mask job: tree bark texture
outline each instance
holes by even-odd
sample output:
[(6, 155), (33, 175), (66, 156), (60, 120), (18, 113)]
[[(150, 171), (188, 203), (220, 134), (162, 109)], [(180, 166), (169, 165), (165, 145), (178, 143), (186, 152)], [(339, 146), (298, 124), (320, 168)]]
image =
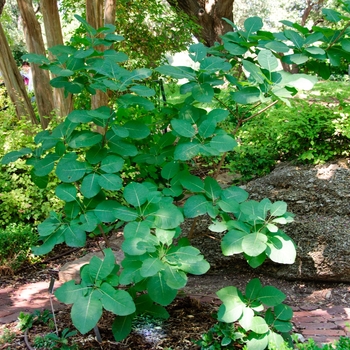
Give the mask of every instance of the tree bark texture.
[(215, 42), (221, 42), (220, 36), (232, 30), (231, 26), (221, 18), (226, 18), (232, 21), (233, 19), (233, 4), (234, 0), (167, 0), (169, 4), (179, 10), (183, 11), (197, 22), (202, 27), (200, 34), (196, 36), (198, 40), (203, 42), (207, 46), (213, 46)]
[(30, 101), (24, 84), (23, 79), (19, 71), (6, 38), (5, 33), (2, 26), (0, 21), (0, 45), (1, 49), (0, 62), (0, 70), (2, 73), (5, 85), (11, 100), (15, 107), (16, 113), (19, 120), (23, 116), (28, 117), (33, 124), (38, 124), (35, 114)]
[[(40, 0), (40, 8), (43, 16), (47, 45), (48, 48), (58, 45), (63, 45), (63, 39), (60, 18), (58, 10), (57, 1), (47, 0)], [(57, 110), (60, 116), (64, 117), (68, 115), (72, 108), (72, 97), (70, 93), (66, 99), (64, 96), (64, 92), (63, 88), (54, 88), (53, 91), (53, 98), (55, 110)], [(53, 55), (49, 52), (49, 58), (54, 59)]]
[[(36, 101), (38, 108), (42, 128), (45, 129), (48, 125), (51, 118), (51, 114), (53, 110), (53, 98), (52, 89), (50, 85), (50, 81), (49, 72), (41, 69), (35, 64), (31, 64), (31, 68), (33, 77), (33, 82)], [(35, 15), (31, 0), (17, 0), (17, 2), (21, 15), (23, 23), (23, 28), (25, 36), (27, 48), (30, 53), (45, 55), (45, 48), (42, 36), (40, 25)]]
[(0, 0), (0, 17), (2, 13), (2, 12), (6, 2), (6, 0)]
[[(104, 14), (104, 0), (86, 0), (86, 19), (89, 24), (96, 29), (103, 26)], [(92, 96), (91, 101), (91, 108), (94, 109), (104, 106), (108, 105), (108, 95), (100, 90), (97, 90), (95, 95)], [(99, 47), (98, 49), (103, 51), (103, 47)]]

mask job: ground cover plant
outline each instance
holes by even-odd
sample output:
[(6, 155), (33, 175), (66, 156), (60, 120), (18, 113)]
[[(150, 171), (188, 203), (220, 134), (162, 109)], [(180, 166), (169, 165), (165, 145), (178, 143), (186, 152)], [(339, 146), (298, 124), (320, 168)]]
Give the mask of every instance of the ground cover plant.
[[(124, 39), (114, 33), (114, 25), (95, 30), (83, 18), (76, 16), (88, 34), (70, 45), (51, 48), (55, 61), (36, 55), (25, 55), (30, 60), (57, 75), (51, 82), (53, 87), (64, 88), (66, 92), (78, 94), (85, 90), (92, 94), (99, 90), (116, 92), (113, 104), (92, 110), (82, 109), (71, 112), (63, 122), (51, 130), (45, 130), (34, 136), (35, 146), (8, 153), (2, 160), (4, 165), (22, 158), (32, 168), (33, 180), (41, 189), (47, 185), (52, 171), (57, 177), (56, 196), (65, 203), (62, 211), (54, 212), (38, 226), (39, 244), (32, 249), (36, 255), (48, 254), (56, 245), (64, 243), (72, 247), (84, 246), (88, 237), (103, 236), (108, 247), (108, 232), (123, 226), (124, 242), (121, 248), (126, 256), (119, 267), (110, 248), (103, 249), (104, 259), (95, 257), (81, 269), (81, 282), (69, 281), (56, 290), (55, 296), (64, 303), (72, 304), (71, 315), (74, 326), (83, 334), (94, 328), (105, 310), (116, 314), (111, 330), (118, 342), (130, 333), (135, 316), (145, 313), (162, 318), (169, 317), (166, 308), (175, 298), (178, 291), (186, 285), (188, 274), (201, 275), (211, 268), (198, 249), (192, 246), (188, 238), (182, 236), (180, 226), (185, 220), (207, 215), (213, 220), (209, 228), (214, 233), (225, 233), (221, 244), (223, 255), (243, 254), (251, 268), (258, 267), (267, 259), (284, 264), (294, 263), (296, 252), (294, 243), (280, 228), (294, 219), (284, 202), (265, 199), (260, 202), (248, 200), (248, 193), (237, 186), (221, 188), (214, 176), (202, 178), (192, 173), (191, 160), (200, 156), (225, 158), (238, 144), (220, 125), (230, 114), (235, 115), (238, 129), (247, 119), (246, 114), (235, 113), (251, 106), (260, 112), (258, 108), (263, 102), (272, 108), (278, 101), (287, 102), (301, 87), (311, 89), (317, 78), (303, 74), (291, 74), (280, 70), (279, 59), (294, 63), (317, 56), (322, 67), (335, 46), (339, 55), (348, 47), (341, 42), (344, 34), (326, 36), (322, 28), (315, 27), (313, 34), (292, 23), (285, 23), (291, 28), (277, 34), (262, 31), (262, 20), (257, 17), (249, 18), (241, 29), (223, 36), (223, 44), (209, 49), (200, 43), (190, 46), (189, 55), (200, 69), (164, 65), (155, 69), (156, 74), (189, 81), (180, 88), (182, 94), (191, 93), (184, 102), (157, 109), (148, 98), (156, 94), (146, 83), (155, 72), (146, 68), (128, 70), (117, 64), (127, 60), (126, 54), (115, 50), (97, 51), (99, 45), (109, 46)], [(253, 279), (243, 293), (231, 285), (216, 292), (222, 303), (217, 316), (220, 323), (239, 324), (240, 335), (230, 341), (244, 345), (250, 350), (272, 348), (290, 341), (292, 309), (283, 303), (286, 295), (273, 286), (262, 286), (259, 280)], [(217, 96), (226, 80), (236, 89), (231, 94), (231, 107), (227, 107)], [(230, 73), (240, 64), (247, 73), (240, 81)], [(214, 98), (222, 108), (206, 109)], [(125, 168), (134, 170), (135, 177), (122, 176)], [(334, 13), (324, 10), (325, 17), (335, 21)], [(325, 49), (313, 45), (316, 41), (325, 43)]]

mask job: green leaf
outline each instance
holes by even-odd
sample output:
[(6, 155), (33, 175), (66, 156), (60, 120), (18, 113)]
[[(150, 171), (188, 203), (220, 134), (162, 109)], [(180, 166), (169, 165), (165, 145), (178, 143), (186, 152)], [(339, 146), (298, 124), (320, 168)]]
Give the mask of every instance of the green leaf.
[(184, 161), (189, 160), (193, 158), (199, 154), (200, 148), (200, 144), (198, 141), (194, 140), (195, 141), (177, 144), (175, 150), (174, 155), (174, 159)]
[(150, 297), (153, 301), (161, 305), (165, 306), (170, 304), (175, 298), (177, 294), (177, 290), (169, 287), (166, 283), (165, 276), (160, 272), (155, 275), (149, 278), (147, 285), (147, 290)]
[(286, 341), (281, 335), (270, 330), (269, 334), (268, 335), (268, 342), (269, 346), (274, 347), (277, 349), (279, 348), (283, 348), (284, 345), (285, 347), (285, 343)]
[(214, 96), (214, 89), (208, 83), (204, 83), (194, 87), (192, 90), (192, 95), (195, 100), (202, 103), (210, 103), (212, 100)]
[(114, 214), (117, 219), (128, 222), (131, 221), (138, 219), (139, 215), (136, 211), (136, 210), (123, 206), (120, 205), (119, 207), (114, 210)]
[(277, 41), (272, 41), (268, 43), (264, 46), (264, 47), (274, 51), (278, 53), (280, 52), (285, 53), (289, 52), (290, 48), (285, 44), (283, 42)]
[(335, 23), (340, 21), (341, 19), (341, 15), (340, 13), (336, 11), (331, 9), (324, 8), (323, 7), (322, 12), (325, 16), (327, 20), (331, 22), (335, 22)]
[(208, 47), (201, 43), (198, 43), (190, 45), (189, 50), (189, 55), (191, 59), (195, 62), (199, 62), (206, 57), (208, 51)]
[(164, 179), (169, 180), (175, 176), (180, 170), (180, 166), (178, 162), (174, 161), (167, 163), (163, 166), (163, 167), (161, 171), (161, 175)]
[(214, 73), (220, 71), (229, 71), (232, 67), (230, 63), (223, 59), (218, 57), (212, 56), (203, 59), (200, 64), (200, 69), (205, 71), (205, 73)]
[(132, 91), (138, 95), (144, 97), (150, 97), (155, 95), (155, 93), (154, 89), (149, 88), (143, 85), (135, 85), (130, 88), (131, 92)]
[(4, 156), (1, 160), (1, 164), (8, 164), (17, 160), (23, 156), (24, 155), (31, 154), (32, 152), (33, 151), (29, 148), (25, 148), (19, 151), (12, 151), (4, 155)]
[(237, 186), (232, 186), (228, 188), (223, 190), (222, 193), (221, 197), (226, 200), (231, 201), (235, 201), (239, 203), (243, 202), (247, 199), (249, 195), (248, 192), (241, 188)]
[(187, 120), (179, 119), (172, 119), (171, 121), (171, 125), (174, 131), (180, 135), (181, 136), (191, 138), (194, 136), (195, 136), (196, 132), (191, 122)]
[(254, 257), (251, 257), (247, 255), (245, 255), (247, 262), (252, 268), (256, 268), (263, 264), (263, 263), (266, 259), (266, 255), (267, 254), (263, 253), (259, 255)]
[(259, 301), (268, 306), (276, 306), (280, 304), (285, 300), (286, 296), (283, 292), (276, 288), (272, 286), (264, 286), (260, 291), (258, 297)]
[(277, 59), (272, 53), (271, 51), (267, 50), (261, 50), (258, 55), (258, 61), (262, 68), (265, 69), (266, 69), (271, 72), (275, 70), (279, 67), (279, 63)]
[(262, 289), (262, 285), (259, 279), (257, 278), (253, 278), (255, 279), (250, 280), (246, 286), (245, 293), (245, 294), (248, 299), (252, 301), (256, 299), (257, 299), (258, 296), (261, 289)]
[(194, 263), (188, 263), (182, 262), (180, 266), (181, 270), (188, 273), (195, 275), (200, 275), (205, 274), (210, 268), (210, 264), (205, 260), (203, 259)]
[(274, 306), (274, 312), (276, 319), (278, 319), (284, 321), (289, 321), (292, 319), (293, 315), (293, 311), (291, 307), (287, 305), (281, 304)]
[(71, 311), (71, 316), (74, 326), (78, 329), (80, 333), (85, 334), (89, 331), (93, 329), (102, 315), (102, 304), (100, 300), (94, 296), (98, 292), (92, 292), (84, 297), (77, 299), (73, 305)]
[(343, 49), (344, 50), (348, 52), (350, 52), (350, 39), (348, 38), (341, 40), (341, 42), (340, 42)]
[(85, 212), (80, 216), (80, 220), (82, 224), (81, 226), (82, 230), (86, 231), (87, 232), (93, 232), (96, 228), (97, 226), (100, 222), (96, 216), (93, 212)]
[(80, 226), (71, 224), (67, 225), (63, 231), (64, 236), (66, 244), (71, 247), (82, 247), (85, 245), (86, 241), (86, 231), (82, 230)]
[(184, 206), (184, 214), (186, 218), (194, 218), (198, 216), (203, 215), (207, 212), (207, 204), (208, 202), (206, 198), (202, 195), (194, 195), (187, 199)]
[(104, 308), (108, 311), (112, 312), (117, 315), (124, 316), (132, 314), (136, 311), (135, 305), (133, 300), (129, 293), (123, 290), (117, 290), (107, 283), (103, 283), (100, 288), (101, 294), (102, 294), (101, 301)]
[(64, 283), (59, 287), (55, 290), (55, 295), (58, 300), (66, 304), (72, 304), (83, 296), (83, 293), (86, 288), (85, 288), (80, 285), (76, 285), (74, 280), (70, 280), (70, 281)]
[(90, 261), (89, 266), (89, 272), (95, 281), (102, 280), (106, 278), (113, 270), (115, 265), (115, 257), (111, 249), (112, 248), (108, 248), (103, 250), (104, 255), (104, 259), (102, 260), (96, 256), (93, 256)]
[(296, 64), (299, 65), (300, 65), (308, 61), (309, 57), (303, 54), (293, 54), (289, 56), (291, 61)]
[(111, 200), (104, 200), (106, 201), (101, 201), (96, 207), (94, 210), (94, 213), (98, 219), (105, 223), (112, 222), (116, 221), (115, 210), (121, 206), (117, 201)]
[(247, 233), (241, 231), (235, 230), (229, 230), (223, 238), (221, 243), (221, 247), (223, 255), (228, 256), (241, 253), (244, 251), (242, 247), (242, 242), (244, 237), (247, 236)]
[(134, 316), (133, 315), (129, 315), (127, 316), (117, 316), (114, 321), (112, 325), (112, 329), (113, 335), (115, 339), (117, 342), (121, 341), (127, 337), (130, 333), (132, 329), (132, 321)]
[(238, 91), (231, 93), (233, 100), (238, 103), (243, 104), (252, 104), (260, 101), (260, 98), (261, 92), (258, 88), (254, 87), (244, 87), (244, 88)]
[(141, 122), (137, 121), (129, 121), (122, 127), (128, 131), (129, 135), (129, 137), (136, 140), (140, 140), (145, 138), (150, 135), (150, 130), (148, 126)]
[(168, 65), (164, 65), (157, 68), (155, 70), (161, 74), (170, 76), (173, 78), (177, 79), (181, 79), (185, 78), (191, 81), (195, 78), (195, 73), (193, 69), (186, 67), (177, 67)]
[(252, 331), (258, 334), (264, 334), (268, 332), (269, 330), (269, 328), (266, 322), (263, 318), (259, 316), (255, 316), (252, 320), (251, 329)]
[(122, 180), (118, 175), (114, 174), (101, 174), (98, 180), (99, 185), (104, 189), (107, 190), (112, 191), (116, 191), (122, 188), (123, 184)]
[(247, 60), (242, 60), (244, 69), (251, 74), (249, 74), (249, 79), (254, 81), (259, 84), (263, 84), (265, 79), (265, 77), (260, 68), (255, 64)]
[(278, 232), (271, 235), (267, 244), (266, 254), (271, 260), (278, 263), (287, 264), (294, 264), (296, 257), (296, 250), (295, 245), (291, 238), (285, 234), (281, 231)]
[(87, 168), (86, 163), (80, 162), (69, 156), (64, 156), (58, 163), (56, 169), (56, 173), (59, 179), (64, 182), (68, 183), (72, 183), (79, 180), (85, 175)]
[(77, 191), (75, 186), (71, 184), (67, 184), (63, 183), (58, 185), (55, 190), (55, 195), (56, 193), (57, 197), (66, 202), (69, 202), (77, 200), (76, 199)]
[(86, 153), (86, 157), (87, 161), (91, 164), (96, 164), (100, 162), (107, 157), (107, 150), (106, 148), (102, 148), (101, 145), (96, 145), (87, 150)]
[(129, 94), (126, 94), (119, 97), (118, 102), (122, 108), (128, 108), (131, 106), (138, 106), (143, 108), (147, 111), (153, 111), (155, 107), (153, 103), (147, 99), (143, 97)]
[(139, 153), (135, 145), (122, 140), (122, 138), (118, 136), (112, 131), (113, 132), (107, 132), (108, 145), (113, 153), (116, 153), (123, 157), (131, 156), (135, 156)]
[(301, 50), (304, 44), (304, 39), (298, 33), (293, 30), (292, 30), (287, 29), (283, 32), (286, 37), (292, 41), (294, 45), (297, 49)]
[(220, 299), (224, 303), (220, 307), (218, 313), (218, 320), (223, 322), (230, 323), (236, 322), (242, 315), (245, 307), (245, 303), (243, 302), (240, 294), (236, 287), (229, 286), (221, 289), (216, 293)]
[(210, 142), (210, 147), (211, 147), (220, 152), (225, 152), (232, 151), (237, 145), (237, 141), (236, 143), (235, 139), (228, 135), (218, 135), (214, 137), (213, 137), (211, 141)]
[(83, 194), (85, 198), (91, 198), (95, 196), (100, 192), (101, 188), (100, 184), (99, 183), (100, 176), (96, 173), (92, 173), (84, 177), (80, 188), (81, 193)]
[(84, 110), (74, 110), (68, 114), (67, 119), (74, 123), (88, 123), (92, 121), (93, 117), (88, 114), (88, 111)]
[(216, 201), (219, 197), (221, 195), (222, 189), (221, 187), (215, 179), (208, 176), (208, 177), (205, 178), (204, 183), (204, 188), (206, 196), (210, 198), (212, 201)]
[(198, 177), (194, 175), (188, 173), (183, 175), (180, 178), (180, 182), (183, 187), (192, 192), (204, 192), (204, 184), (202, 180)]
[(145, 260), (144, 260), (141, 268), (140, 271), (141, 276), (147, 278), (145, 277), (150, 277), (155, 275), (156, 274), (160, 271), (164, 269), (165, 266), (164, 265), (162, 261), (158, 258), (149, 258)]
[(177, 227), (184, 221), (184, 218), (182, 213), (179, 208), (172, 204), (162, 207), (154, 213), (155, 220), (154, 223), (157, 228), (168, 229), (173, 229)]
[(60, 158), (58, 155), (54, 154), (48, 154), (45, 158), (41, 159), (35, 163), (34, 170), (35, 168), (34, 172), (36, 176), (41, 177), (48, 175), (53, 169), (56, 161)]
[(120, 171), (121, 170), (122, 170), (124, 163), (124, 159), (121, 158), (121, 157), (111, 154), (113, 155), (109, 155), (102, 159), (100, 169), (105, 172), (108, 173), (115, 173)]
[(265, 251), (267, 247), (267, 239), (266, 235), (262, 234), (263, 233), (256, 232), (245, 236), (242, 241), (242, 248), (245, 253), (250, 256), (254, 257), (259, 255)]
[(248, 35), (247, 35), (248, 37), (252, 34), (257, 32), (258, 31), (263, 27), (263, 23), (261, 18), (259, 17), (251, 17), (247, 19), (246, 19), (244, 23), (244, 27)]
[(247, 51), (248, 49), (245, 47), (239, 45), (239, 44), (231, 42), (230, 40), (224, 40), (223, 39), (225, 51), (226, 49), (231, 55), (238, 56), (244, 55)]
[(213, 135), (216, 129), (216, 121), (212, 120), (209, 120), (209, 116), (208, 115), (208, 120), (203, 121), (198, 128), (198, 134), (204, 138), (207, 138)]
[(164, 277), (168, 286), (171, 288), (176, 289), (184, 288), (187, 282), (187, 274), (177, 268), (169, 265), (166, 265), (164, 272)]
[(138, 208), (142, 206), (147, 200), (149, 192), (148, 188), (142, 184), (134, 182), (131, 182), (125, 187), (123, 195), (126, 201), (130, 204)]
[(270, 211), (270, 215), (275, 217), (276, 216), (280, 216), (284, 215), (287, 211), (287, 203), (282, 201), (275, 201), (271, 206)]

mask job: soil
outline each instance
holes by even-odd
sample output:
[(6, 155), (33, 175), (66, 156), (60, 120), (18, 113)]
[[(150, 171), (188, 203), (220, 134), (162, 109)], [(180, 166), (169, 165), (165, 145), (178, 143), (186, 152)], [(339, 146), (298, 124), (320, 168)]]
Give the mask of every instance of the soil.
[[(167, 309), (170, 315), (170, 319), (162, 321), (155, 320), (145, 317), (138, 319), (130, 336), (121, 342), (115, 342), (111, 330), (113, 315), (105, 311), (97, 326), (103, 342), (97, 342), (96, 334), (92, 331), (84, 335), (79, 334), (69, 339), (78, 345), (78, 349), (88, 350), (97, 349), (118, 349), (122, 350), (131, 349), (179, 349), (200, 349), (193, 341), (200, 339), (201, 335), (209, 330), (217, 322), (213, 316), (217, 310), (220, 303), (215, 294), (219, 289), (229, 285), (235, 286), (243, 291), (247, 282), (252, 278), (259, 277), (263, 285), (272, 285), (282, 290), (286, 295), (285, 303), (297, 310), (310, 310), (335, 306), (348, 306), (350, 299), (350, 285), (342, 283), (315, 283), (311, 281), (290, 281), (278, 279), (270, 276), (257, 275), (250, 269), (240, 273), (227, 269), (211, 270), (204, 276), (189, 276), (188, 284), (179, 294), (175, 301)], [(93, 244), (88, 247), (74, 250), (65, 248), (55, 249), (44, 262), (30, 267), (25, 267), (15, 275), (9, 276), (0, 276), (0, 287), (13, 286), (40, 281), (48, 281), (52, 275), (57, 278), (60, 267), (66, 262), (82, 256), (88, 251), (96, 250)], [(17, 323), (0, 326), (0, 335), (6, 328), (17, 335), (10, 343), (0, 345), (0, 349), (27, 349), (24, 340), (24, 334), (16, 328)], [(56, 312), (57, 327), (61, 331), (66, 328), (74, 329), (70, 319), (70, 308), (68, 305), (66, 309)], [(47, 325), (39, 325), (34, 333), (47, 332)], [(32, 332), (28, 332), (28, 342), (33, 341)], [(294, 333), (298, 333), (298, 329), (294, 329)], [(237, 349), (242, 348), (237, 345)]]

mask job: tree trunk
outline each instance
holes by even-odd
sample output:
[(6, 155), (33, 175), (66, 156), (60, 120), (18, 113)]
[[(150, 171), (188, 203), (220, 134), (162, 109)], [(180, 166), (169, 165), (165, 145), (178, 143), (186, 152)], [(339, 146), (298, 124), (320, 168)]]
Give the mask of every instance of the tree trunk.
[(22, 116), (27, 116), (33, 124), (38, 124), (35, 114), (30, 101), (24, 84), (23, 79), (19, 71), (6, 38), (6, 37), (2, 26), (0, 22), (0, 45), (1, 49), (0, 62), (0, 70), (2, 73), (5, 85), (11, 100), (15, 107), (16, 113), (19, 120)]
[[(63, 45), (63, 39), (60, 18), (58, 10), (57, 1), (47, 0), (40, 0), (40, 6), (43, 17), (44, 24), (47, 43), (47, 47), (50, 48), (57, 45)], [(55, 109), (58, 110), (60, 116), (64, 117), (68, 115), (72, 108), (72, 97), (70, 93), (66, 99), (64, 96), (64, 92), (63, 88), (54, 88), (53, 91), (53, 97)], [(53, 55), (49, 52), (49, 58), (54, 59)]]
[[(86, 19), (89, 24), (96, 29), (102, 27), (104, 23), (103, 24), (104, 16), (103, 8), (104, 0), (86, 0)], [(101, 91), (97, 90), (95, 95), (92, 96), (91, 101), (91, 109), (95, 109), (99, 107), (108, 105), (108, 94)], [(99, 47), (98, 50), (103, 50), (103, 47)]]
[[(48, 71), (40, 69), (38, 65), (34, 64), (31, 64), (35, 96), (40, 117), (40, 121), (43, 129), (47, 127), (51, 118), (51, 114), (53, 110), (53, 100), (52, 89), (50, 85), (50, 79)], [(31, 0), (17, 0), (17, 2), (21, 15), (23, 23), (23, 28), (25, 36), (27, 48), (30, 53), (45, 55), (45, 49), (40, 25), (35, 15)]]
[(220, 36), (232, 30), (231, 26), (221, 18), (226, 18), (232, 21), (233, 19), (233, 4), (234, 0), (167, 0), (169, 4), (177, 9), (183, 11), (197, 22), (202, 28), (200, 34), (196, 35), (197, 39), (209, 47), (214, 45), (215, 42), (221, 42)]
[(0, 0), (0, 15), (1, 15), (5, 4), (6, 0)]
[(104, 24), (110, 24), (115, 25), (116, 17), (116, 0), (105, 0), (104, 20)]

